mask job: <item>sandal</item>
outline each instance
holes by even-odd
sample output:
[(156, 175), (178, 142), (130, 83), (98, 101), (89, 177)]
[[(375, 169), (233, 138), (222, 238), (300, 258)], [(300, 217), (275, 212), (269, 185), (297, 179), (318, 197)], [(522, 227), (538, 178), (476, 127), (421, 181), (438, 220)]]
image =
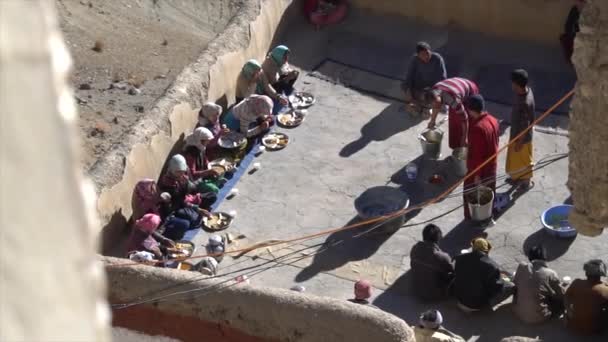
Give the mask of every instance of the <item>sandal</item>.
[(527, 185), (521, 184), (517, 185), (517, 187), (514, 193), (513, 194), (513, 198), (517, 198), (521, 196), (532, 189), (533, 187), (534, 189), (535, 183), (532, 181), (530, 181)]

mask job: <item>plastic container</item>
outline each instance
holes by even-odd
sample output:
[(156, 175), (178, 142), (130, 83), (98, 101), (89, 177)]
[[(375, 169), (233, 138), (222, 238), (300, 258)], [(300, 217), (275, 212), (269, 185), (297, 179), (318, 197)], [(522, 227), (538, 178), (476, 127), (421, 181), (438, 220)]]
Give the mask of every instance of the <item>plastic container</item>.
[(540, 219), (545, 231), (551, 235), (562, 238), (571, 238), (577, 235), (577, 231), (569, 224), (568, 217), (573, 207), (572, 205), (567, 205), (563, 204), (561, 205), (554, 206), (546, 210), (541, 214)]
[(416, 164), (412, 162), (406, 165), (406, 174), (408, 181), (413, 182), (415, 182), (417, 177), (418, 172), (418, 168)]

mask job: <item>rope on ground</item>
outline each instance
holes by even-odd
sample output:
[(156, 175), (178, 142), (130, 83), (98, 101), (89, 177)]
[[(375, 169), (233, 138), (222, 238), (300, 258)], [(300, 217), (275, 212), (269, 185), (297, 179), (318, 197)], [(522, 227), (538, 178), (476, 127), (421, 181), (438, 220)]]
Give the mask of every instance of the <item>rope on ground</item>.
[[(400, 210), (393, 213), (378, 217), (361, 221), (356, 223), (341, 227), (323, 230), (315, 233), (289, 239), (272, 241), (262, 246), (256, 245), (239, 249), (223, 252), (224, 255), (228, 254), (247, 253), (253, 250), (282, 244), (310, 240), (322, 236), (356, 228), (370, 224), (380, 222), (403, 215), (415, 210), (419, 210), (436, 203), (442, 200), (463, 183), (484, 167), (495, 159), (501, 153), (524, 135), (536, 125), (547, 117), (552, 112), (568, 99), (574, 95), (576, 90), (572, 89), (558, 100), (557, 102), (542, 114), (520, 133), (505, 145), (499, 148), (497, 152), (482, 163), (476, 168), (468, 173), (454, 184), (437, 196), (426, 201), (418, 205)], [(207, 254), (192, 256), (175, 260), (180, 261), (198, 259), (210, 256), (218, 256), (221, 254), (213, 253), (207, 253)], [(117, 267), (139, 265), (139, 263), (127, 263), (123, 264), (107, 265), (111, 267)], [(163, 260), (156, 263), (163, 263)]]

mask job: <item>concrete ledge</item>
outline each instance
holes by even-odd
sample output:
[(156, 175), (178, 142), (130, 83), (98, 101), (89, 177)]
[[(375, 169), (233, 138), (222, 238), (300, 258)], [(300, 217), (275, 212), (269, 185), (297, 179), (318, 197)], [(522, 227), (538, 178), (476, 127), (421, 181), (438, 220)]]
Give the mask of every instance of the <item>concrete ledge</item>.
[[(210, 287), (218, 284), (219, 280), (205, 279), (199, 273), (143, 266), (117, 266), (131, 263), (129, 260), (104, 257), (110, 291), (109, 296), (114, 303), (121, 303), (169, 294), (179, 291), (188, 293), (170, 297), (163, 301), (140, 305), (150, 310), (156, 310), (168, 315), (177, 315), (188, 320), (194, 319), (205, 323), (205, 327), (212, 324), (249, 337), (255, 336), (267, 340), (290, 341), (402, 341), (414, 341), (413, 332), (405, 322), (398, 318), (381, 310), (350, 303), (346, 301), (301, 294), (287, 290), (268, 288), (260, 288), (244, 285)], [(151, 314), (147, 326), (157, 325)], [(138, 325), (123, 326), (133, 330), (138, 330)], [(172, 337), (169, 331), (162, 331), (163, 335)], [(115, 310), (114, 315), (121, 315), (119, 310)], [(137, 314), (142, 314), (146, 310), (140, 310)], [(203, 288), (207, 290), (190, 291)]]
[(558, 44), (558, 39), (563, 30), (563, 26), (569, 10), (574, 2), (570, 0), (449, 0), (350, 0), (355, 6), (388, 14), (399, 15), (420, 20), (433, 25), (440, 26), (453, 25), (459, 28), (476, 32), (481, 32), (506, 38), (527, 40), (535, 42), (554, 45)]

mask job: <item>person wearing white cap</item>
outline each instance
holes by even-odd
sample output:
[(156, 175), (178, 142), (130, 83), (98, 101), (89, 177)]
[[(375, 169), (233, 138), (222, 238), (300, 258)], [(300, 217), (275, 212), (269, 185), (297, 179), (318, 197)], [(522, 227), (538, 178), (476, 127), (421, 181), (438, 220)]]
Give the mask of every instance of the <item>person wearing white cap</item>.
[(210, 130), (204, 127), (197, 127), (185, 140), (185, 145), (183, 154), (186, 160), (189, 172), (190, 180), (195, 183), (196, 188), (201, 192), (212, 192), (217, 194), (219, 192), (218, 181), (219, 174), (214, 169), (207, 169), (208, 161), (206, 157), (206, 149), (208, 144), (213, 140), (214, 136)]
[(420, 317), (418, 325), (414, 327), (415, 338), (416, 342), (464, 342), (465, 340), (461, 336), (457, 335), (442, 327), (443, 319), (442, 314), (437, 310), (430, 310), (423, 313)]

